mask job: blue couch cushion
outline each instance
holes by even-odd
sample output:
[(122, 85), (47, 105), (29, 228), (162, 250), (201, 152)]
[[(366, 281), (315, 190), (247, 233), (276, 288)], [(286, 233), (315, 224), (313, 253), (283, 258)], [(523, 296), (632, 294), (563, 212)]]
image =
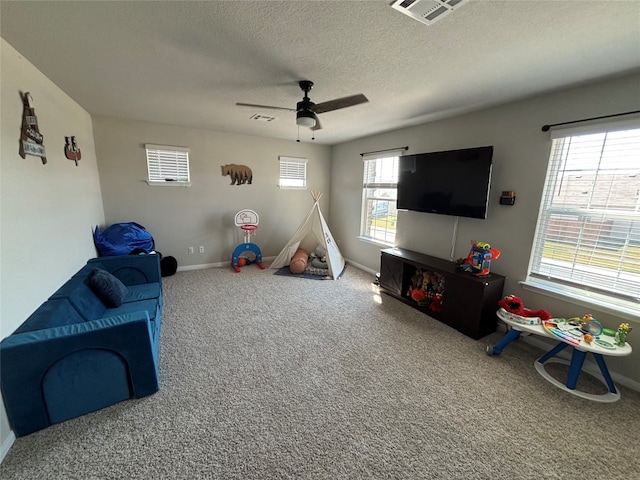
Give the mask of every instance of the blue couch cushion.
[(128, 380), (129, 376), (126, 359), (115, 350), (96, 348), (86, 348), (69, 354), (56, 361), (46, 372), (42, 381), (43, 396), (51, 422), (58, 423), (75, 417), (82, 414), (92, 412), (130, 398), (132, 394)]
[(58, 327), (80, 323), (86, 321), (66, 299), (56, 299), (44, 302), (14, 333), (21, 333), (45, 329), (54, 327)]
[(125, 315), (140, 312), (146, 312), (150, 320), (154, 320), (157, 312), (158, 303), (157, 299), (149, 299), (151, 300), (146, 300), (124, 303), (118, 307), (105, 309), (103, 316), (108, 317), (120, 315)]
[(127, 294), (127, 288), (123, 283), (110, 273), (100, 268), (95, 268), (92, 272), (89, 278), (89, 285), (92, 290), (108, 308), (115, 308), (120, 306), (124, 301)]
[(149, 283), (147, 284), (131, 285), (127, 287), (127, 294), (123, 302), (126, 303), (143, 300), (155, 299), (159, 299), (161, 294), (161, 288), (159, 283)]

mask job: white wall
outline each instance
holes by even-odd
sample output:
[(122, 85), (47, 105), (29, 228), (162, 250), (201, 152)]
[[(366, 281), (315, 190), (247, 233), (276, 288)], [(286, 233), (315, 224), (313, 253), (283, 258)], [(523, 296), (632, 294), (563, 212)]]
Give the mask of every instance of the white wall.
[[(0, 39), (1, 108), (0, 177), (1, 216), (0, 221), (0, 339), (8, 336), (44, 301), (65, 281), (90, 258), (96, 256), (91, 228), (104, 222), (104, 217), (90, 115), (43, 75), (4, 40)], [(40, 131), (43, 135), (48, 161), (44, 166), (39, 157), (28, 156), (24, 159), (18, 155), (18, 150), (23, 111), (20, 91), (31, 93)], [(78, 167), (64, 156), (65, 136), (75, 135), (82, 154)], [(4, 449), (10, 432), (3, 404), (0, 413), (0, 446)]]
[[(485, 241), (502, 252), (501, 257), (492, 263), (492, 270), (508, 277), (503, 293), (519, 295), (530, 309), (547, 308), (554, 316), (569, 317), (591, 313), (606, 326), (615, 327), (621, 322), (616, 313), (606, 312), (586, 303), (574, 304), (523, 290), (518, 281), (525, 280), (551, 144), (548, 133), (541, 132), (542, 125), (640, 109), (640, 73), (595, 83), (453, 118), (364, 138), (333, 147), (331, 187), (331, 227), (335, 240), (340, 240), (343, 255), (375, 271), (379, 270), (379, 246), (358, 240), (362, 187), (362, 160), (359, 153), (409, 145), (408, 154), (489, 145), (494, 145), (494, 159), (488, 216), (486, 220), (460, 218), (453, 259), (465, 257), (473, 240)], [(412, 212), (400, 212), (396, 245), (449, 260), (453, 235), (454, 217)], [(636, 349), (631, 356), (606, 360), (610, 369), (640, 385), (640, 349)], [(514, 206), (499, 206), (499, 197), (502, 190), (515, 190), (517, 198)], [(640, 332), (640, 319), (635, 319), (635, 330)], [(629, 340), (633, 345), (633, 332)]]
[[(106, 224), (134, 221), (142, 225), (153, 235), (157, 248), (163, 255), (176, 257), (179, 267), (230, 262), (233, 250), (242, 240), (241, 230), (234, 225), (234, 216), (240, 209), (253, 209), (260, 217), (259, 229), (253, 240), (261, 249), (264, 258), (273, 257), (279, 253), (313, 204), (309, 191), (314, 190), (324, 192), (321, 206), (328, 216), (330, 168), (330, 146), (289, 141), (109, 118), (97, 117), (93, 121), (105, 212)], [(147, 177), (145, 143), (188, 147), (190, 152), (191, 187), (149, 186), (145, 181)], [(279, 178), (279, 159), (280, 155), (307, 158), (308, 190), (281, 189), (277, 186)], [(221, 175), (221, 166), (228, 163), (245, 164), (253, 170), (253, 184), (232, 185), (230, 177)], [(189, 246), (195, 247), (195, 254), (187, 254)], [(197, 252), (200, 245), (205, 247), (205, 253)]]

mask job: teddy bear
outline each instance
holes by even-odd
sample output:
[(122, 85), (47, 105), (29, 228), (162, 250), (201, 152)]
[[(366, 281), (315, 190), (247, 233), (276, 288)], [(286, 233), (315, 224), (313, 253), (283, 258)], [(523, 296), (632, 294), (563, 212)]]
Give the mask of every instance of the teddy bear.
[(521, 299), (513, 294), (505, 297), (498, 302), (500, 307), (509, 312), (524, 317), (538, 317), (542, 320), (548, 320), (553, 317), (549, 312), (543, 309), (536, 310), (532, 310), (524, 307)]

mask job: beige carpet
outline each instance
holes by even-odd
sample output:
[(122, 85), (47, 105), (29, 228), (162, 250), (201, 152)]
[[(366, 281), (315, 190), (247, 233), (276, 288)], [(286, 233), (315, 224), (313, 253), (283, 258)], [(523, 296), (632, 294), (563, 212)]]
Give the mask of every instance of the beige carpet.
[[(551, 385), (534, 370), (533, 361), (542, 353), (520, 340), (507, 348), (500, 357), (487, 357), (483, 346), (498, 341), (499, 333), (477, 342), (385, 295), (378, 296), (370, 275), (350, 266), (340, 281), (317, 281), (273, 275), (273, 271), (247, 266), (238, 274), (227, 268), (182, 272), (164, 279), (165, 305), (161, 343), (161, 391), (144, 399), (129, 401), (16, 440), (0, 469), (1, 479), (536, 479), (632, 479), (640, 472), (640, 394), (621, 387), (622, 399), (614, 404), (594, 403), (571, 395)], [(597, 391), (603, 386), (587, 375), (581, 375), (579, 387)], [(562, 379), (562, 365), (549, 367)]]

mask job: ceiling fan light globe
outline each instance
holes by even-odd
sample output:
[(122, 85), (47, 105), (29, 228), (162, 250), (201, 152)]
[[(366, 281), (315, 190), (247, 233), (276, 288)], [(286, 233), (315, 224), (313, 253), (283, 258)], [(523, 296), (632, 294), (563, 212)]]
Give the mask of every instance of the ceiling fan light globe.
[(298, 126), (313, 128), (316, 124), (316, 120), (313, 112), (305, 111), (297, 111), (296, 122)]

